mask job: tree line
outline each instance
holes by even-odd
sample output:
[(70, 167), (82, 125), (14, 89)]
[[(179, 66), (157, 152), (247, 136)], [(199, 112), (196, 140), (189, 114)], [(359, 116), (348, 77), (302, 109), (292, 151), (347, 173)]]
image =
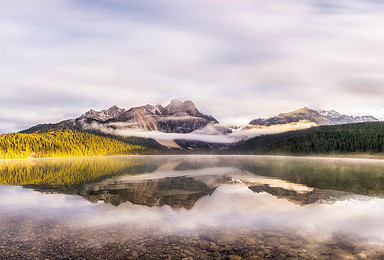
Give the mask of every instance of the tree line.
[(150, 153), (156, 152), (156, 150), (150, 147), (146, 147), (145, 143), (137, 144), (138, 141), (130, 142), (130, 139), (81, 131), (72, 129), (58, 129), (40, 133), (29, 134), (23, 133), (13, 133), (0, 135), (0, 159), (12, 159), (35, 158), (62, 157), (87, 156), (122, 155), (130, 155)]
[(237, 143), (231, 149), (231, 151), (258, 154), (318, 154), (341, 153), (380, 153), (384, 152), (384, 122), (370, 122), (368, 123), (361, 123), (341, 125), (325, 126), (315, 127), (303, 130), (294, 131), (278, 134), (258, 136), (248, 140)]

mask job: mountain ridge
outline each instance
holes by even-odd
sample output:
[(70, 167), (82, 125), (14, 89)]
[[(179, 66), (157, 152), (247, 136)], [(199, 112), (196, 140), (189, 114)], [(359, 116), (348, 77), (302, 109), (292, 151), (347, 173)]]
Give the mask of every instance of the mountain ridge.
[(126, 111), (125, 109), (122, 109), (118, 107), (115, 105), (108, 109), (99, 111), (96, 111), (92, 109), (86, 112), (79, 117), (80, 118), (89, 118), (94, 119), (100, 121), (106, 121), (110, 119), (115, 118)]
[[(266, 127), (274, 125), (282, 125), (294, 123), (301, 123), (314, 124), (318, 126), (325, 125), (335, 125), (355, 123), (368, 122), (375, 122), (380, 121), (374, 117), (369, 115), (363, 116), (352, 116), (344, 115), (334, 110), (316, 110), (305, 107), (293, 111), (284, 113), (280, 113), (276, 116), (271, 117), (267, 118), (258, 118), (253, 120), (247, 125), (246, 129), (261, 127)], [(303, 127), (307, 127), (304, 124)]]
[(157, 105), (152, 105), (148, 104), (143, 106), (133, 107), (127, 110), (113, 105), (111, 108), (99, 111), (92, 109), (84, 113), (77, 118), (65, 120), (58, 123), (50, 124), (38, 124), (20, 132), (29, 133), (40, 132), (50, 128), (67, 127), (78, 128), (83, 130), (88, 129), (92, 123), (96, 123), (106, 127), (110, 127), (114, 129), (135, 129), (145, 131), (156, 131), (168, 133), (190, 133), (196, 130), (202, 129), (209, 125), (215, 125), (220, 123), (213, 116), (204, 114), (200, 112), (192, 101), (188, 100), (183, 102), (179, 100), (173, 99), (167, 106)]
[[(233, 136), (239, 135), (239, 132), (222, 125), (213, 116), (204, 114), (200, 112), (192, 101), (188, 100), (183, 102), (179, 100), (173, 99), (168, 105), (164, 106), (160, 105), (147, 105), (132, 107), (129, 109), (121, 108), (114, 106), (100, 111), (90, 110), (77, 117), (52, 124), (38, 124), (20, 132), (23, 133), (36, 133), (48, 131), (52, 129), (67, 128), (71, 128), (88, 131), (97, 131), (119, 135), (121, 133), (126, 136), (141, 136), (140, 132), (147, 132), (178, 133), (184, 134), (191, 133), (199, 135), (220, 135), (233, 134)], [(316, 110), (305, 107), (294, 111), (281, 113), (276, 116), (268, 118), (258, 118), (253, 120), (246, 126), (240, 129), (246, 134), (245, 138), (250, 138), (256, 135), (265, 134), (270, 134), (308, 128), (316, 126), (329, 125), (335, 125), (365, 122), (376, 122), (379, 120), (371, 116), (350, 116), (344, 115), (334, 110)], [(258, 131), (250, 132), (246, 132), (246, 130), (256, 129)]]

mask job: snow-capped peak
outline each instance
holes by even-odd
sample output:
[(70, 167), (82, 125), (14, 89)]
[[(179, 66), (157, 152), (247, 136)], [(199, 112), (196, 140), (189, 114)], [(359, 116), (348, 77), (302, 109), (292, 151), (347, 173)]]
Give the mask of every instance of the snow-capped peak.
[(114, 106), (110, 108), (109, 109), (100, 111), (96, 111), (92, 109), (80, 116), (80, 118), (89, 118), (94, 119), (100, 121), (107, 121), (107, 120), (115, 118), (121, 114), (125, 112), (125, 109), (122, 109), (116, 106)]
[(334, 110), (319, 110), (318, 113), (323, 116), (334, 118), (338, 118), (343, 115), (340, 114), (340, 113)]

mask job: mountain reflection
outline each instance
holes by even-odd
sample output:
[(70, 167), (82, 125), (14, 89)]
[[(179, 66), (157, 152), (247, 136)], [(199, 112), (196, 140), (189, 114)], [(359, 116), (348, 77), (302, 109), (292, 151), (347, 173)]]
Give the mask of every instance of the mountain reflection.
[(384, 163), (359, 160), (314, 159), (302, 158), (250, 156), (180, 156), (155, 156), (151, 157), (113, 157), (43, 160), (0, 162), (0, 185), (14, 185), (28, 187), (44, 192), (55, 192), (80, 195), (92, 202), (103, 201), (117, 206), (126, 202), (142, 205), (153, 206), (159, 206), (168, 205), (172, 207), (191, 209), (199, 198), (211, 194), (218, 187), (224, 184), (235, 183), (242, 183), (255, 192), (265, 192), (300, 205), (316, 203), (333, 203), (339, 200), (354, 198), (365, 199), (362, 195), (369, 196), (381, 197), (384, 191)]
[(177, 207), (192, 208), (196, 201), (203, 196), (211, 194), (214, 190), (203, 183), (188, 177), (176, 177), (172, 178), (167, 178), (156, 180), (145, 180), (140, 182), (126, 183), (112, 181), (104, 186), (100, 186), (96, 184), (85, 189), (80, 193), (88, 200), (94, 202), (102, 200), (107, 203), (110, 203), (116, 206), (128, 201), (135, 204), (151, 206), (158, 206), (169, 205), (173, 207)]

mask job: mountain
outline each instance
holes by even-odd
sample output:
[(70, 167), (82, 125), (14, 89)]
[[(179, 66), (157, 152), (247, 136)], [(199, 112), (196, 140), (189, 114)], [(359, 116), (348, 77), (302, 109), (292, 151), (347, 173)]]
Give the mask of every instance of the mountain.
[(148, 105), (132, 108), (113, 119), (109, 122), (121, 122), (128, 123), (130, 127), (135, 127), (146, 130), (153, 131), (153, 130), (168, 133), (189, 133), (199, 129), (203, 128), (209, 124), (218, 124), (217, 120), (211, 116), (205, 115), (198, 110), (192, 101), (188, 101), (182, 102), (178, 100), (173, 100), (165, 107), (158, 105), (154, 106), (152, 105)]
[(285, 113), (281, 113), (276, 116), (268, 118), (259, 118), (251, 121), (245, 129), (258, 128), (267, 127), (277, 125), (297, 124), (301, 124), (302, 128), (306, 128), (310, 126), (333, 125), (348, 124), (352, 123), (369, 122), (376, 122), (379, 120), (371, 116), (350, 116), (341, 114), (334, 110), (327, 111), (323, 110), (318, 111), (305, 107), (291, 112)]
[(178, 100), (173, 100), (165, 107), (158, 105), (155, 106), (151, 105), (147, 105), (138, 107), (134, 107), (125, 112), (122, 113), (116, 117), (109, 120), (108, 123), (125, 123), (124, 127), (138, 128), (149, 131), (158, 131), (168, 133), (189, 133), (205, 127), (209, 124), (218, 124), (217, 120), (211, 116), (205, 115), (198, 110), (192, 101), (188, 101), (182, 102)]
[(79, 117), (80, 119), (83, 118), (93, 119), (96, 120), (101, 121), (103, 122), (117, 117), (123, 113), (126, 112), (125, 109), (121, 109), (116, 106), (114, 106), (106, 110), (103, 110), (98, 112), (92, 109), (88, 111)]
[[(244, 140), (258, 135), (278, 133), (325, 125), (339, 125), (363, 122), (375, 122), (379, 120), (371, 116), (349, 116), (341, 114), (333, 110), (328, 111), (322, 110), (318, 111), (306, 107), (292, 112), (285, 113), (269, 118), (261, 118), (253, 120), (246, 127), (239, 129), (222, 126), (215, 118), (199, 111), (192, 101), (185, 101), (173, 100), (166, 106), (149, 104), (142, 106), (133, 107), (127, 110), (116, 106), (101, 111), (89, 110), (77, 118), (65, 120), (54, 124), (40, 124), (20, 132), (24, 133), (45, 133), (60, 129), (70, 129), (95, 133), (112, 134), (118, 136), (134, 136), (143, 137), (139, 140), (145, 145), (160, 146), (172, 148), (200, 151), (211, 151), (226, 150), (229, 144), (216, 144), (214, 140), (220, 140), (211, 137), (217, 135), (227, 135), (224, 140)], [(162, 133), (177, 133), (174, 135), (166, 135)], [(188, 133), (193, 133), (189, 136), (183, 135)], [(248, 133), (244, 130), (253, 130)]]
[(117, 129), (138, 129), (146, 131), (158, 131), (168, 133), (189, 133), (199, 129), (212, 125), (218, 125), (218, 121), (214, 117), (201, 113), (196, 107), (192, 101), (188, 100), (184, 102), (177, 100), (173, 100), (165, 107), (158, 105), (146, 105), (137, 107), (133, 107), (127, 110), (114, 106), (108, 109), (100, 111), (96, 111), (92, 109), (86, 112), (76, 119), (70, 119), (54, 124), (39, 124), (21, 132), (24, 133), (35, 133), (45, 131), (49, 129), (53, 129), (65, 127), (76, 128), (84, 130), (92, 129), (92, 124), (95, 123), (108, 128)]

